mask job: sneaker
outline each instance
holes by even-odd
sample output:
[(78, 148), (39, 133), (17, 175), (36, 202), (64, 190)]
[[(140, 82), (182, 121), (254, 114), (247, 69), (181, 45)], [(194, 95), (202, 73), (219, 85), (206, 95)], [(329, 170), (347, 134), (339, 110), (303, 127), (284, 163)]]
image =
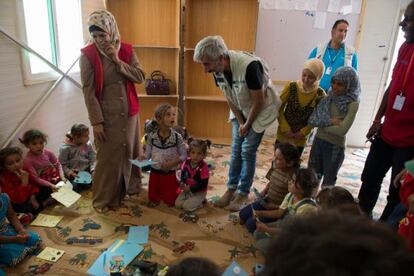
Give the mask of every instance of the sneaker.
[(242, 195), (238, 193), (234, 196), (234, 197), (232, 201), (230, 203), (226, 208), (226, 210), (228, 210), (232, 212), (240, 211), (247, 203), (248, 199), (248, 196), (246, 195)]
[(235, 192), (235, 190), (229, 190), (229, 189), (213, 204), (217, 207), (223, 208), (230, 204), (229, 203), (232, 199)]

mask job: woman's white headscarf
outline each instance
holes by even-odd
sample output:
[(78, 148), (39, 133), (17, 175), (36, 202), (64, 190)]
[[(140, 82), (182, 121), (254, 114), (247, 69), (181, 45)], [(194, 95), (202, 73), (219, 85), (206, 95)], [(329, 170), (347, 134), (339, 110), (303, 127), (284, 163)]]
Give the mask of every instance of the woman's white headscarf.
[[(114, 17), (111, 13), (105, 10), (97, 10), (90, 14), (88, 21), (88, 27), (95, 26), (99, 27), (101, 29), (105, 32), (110, 36), (110, 42), (118, 51), (120, 48), (120, 35), (115, 18)], [(100, 47), (92, 37), (92, 40), (95, 44), (101, 53), (104, 54), (102, 49), (98, 48)]]

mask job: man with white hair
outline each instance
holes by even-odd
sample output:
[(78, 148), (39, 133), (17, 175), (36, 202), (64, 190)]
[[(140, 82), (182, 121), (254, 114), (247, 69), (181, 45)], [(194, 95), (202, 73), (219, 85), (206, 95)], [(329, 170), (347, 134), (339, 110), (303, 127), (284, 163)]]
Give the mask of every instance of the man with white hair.
[(280, 105), (280, 100), (270, 79), (268, 66), (263, 60), (247, 52), (229, 50), (221, 36), (207, 36), (197, 43), (194, 53), (194, 61), (203, 65), (205, 73), (213, 73), (216, 84), (223, 92), (230, 108), (230, 120), (232, 124), (232, 151), (226, 192), (214, 205), (225, 208), (231, 211), (239, 211), (246, 202), (254, 177), (256, 162), (256, 152), (265, 131), (277, 118)]

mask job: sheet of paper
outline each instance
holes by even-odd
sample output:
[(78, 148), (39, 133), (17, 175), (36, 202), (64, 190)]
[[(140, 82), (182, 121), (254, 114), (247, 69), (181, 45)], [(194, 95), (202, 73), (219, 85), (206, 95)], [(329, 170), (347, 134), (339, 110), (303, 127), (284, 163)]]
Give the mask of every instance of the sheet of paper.
[(290, 0), (276, 0), (275, 3), (276, 1), (275, 5), (276, 9), (281, 10), (293, 10), (295, 9), (295, 5), (294, 1)]
[(58, 188), (59, 189), (63, 187), (67, 188), (71, 190), (73, 189), (73, 186), (71, 182), (67, 180), (66, 182), (62, 181), (60, 181), (55, 185), (57, 189)]
[(352, 10), (352, 5), (346, 5), (341, 8), (341, 12), (339, 12), (343, 15), (346, 15), (351, 14), (353, 9)]
[(249, 274), (245, 271), (242, 268), (237, 262), (233, 261), (226, 269), (222, 275), (225, 276), (248, 276)]
[(151, 160), (145, 160), (141, 161), (130, 159), (129, 161), (134, 165), (141, 168), (144, 167), (152, 165), (158, 163)]
[(148, 238), (149, 228), (146, 224), (146, 226), (130, 226), (129, 229), (128, 237), (127, 241), (131, 243), (140, 244), (147, 244), (148, 242)]
[(51, 227), (55, 227), (63, 218), (63, 216), (60, 216), (50, 215), (39, 213), (41, 214), (38, 214), (35, 220), (34, 219), (30, 225), (35, 226)]
[(49, 261), (55, 262), (59, 260), (65, 252), (65, 251), (49, 247), (46, 247), (44, 250), (37, 255), (37, 259), (38, 258)]
[(261, 9), (274, 10), (276, 9), (276, 0), (261, 0), (260, 3), (260, 7)]
[(341, 0), (329, 0), (328, 9), (327, 11), (330, 12), (335, 13), (339, 13), (341, 9), (341, 8), (340, 4)]
[(319, 0), (296, 0), (295, 3), (295, 8), (296, 10), (311, 11), (316, 11), (317, 9)]
[(314, 22), (313, 27), (317, 29), (325, 29), (327, 13), (325, 12), (316, 12), (314, 18)]
[(75, 203), (81, 196), (81, 195), (72, 190), (68, 190), (70, 189), (63, 187), (58, 190), (58, 192), (51, 193), (51, 197), (55, 199), (66, 207), (69, 207)]
[(79, 171), (77, 174), (77, 175), (73, 181), (74, 182), (78, 184), (90, 184), (92, 181), (92, 177), (90, 173), (86, 171)]
[(137, 244), (130, 243), (124, 240), (116, 240), (109, 248), (100, 255), (88, 270), (87, 273), (90, 275), (110, 275), (110, 273), (119, 272), (123, 270), (143, 249), (143, 247)]

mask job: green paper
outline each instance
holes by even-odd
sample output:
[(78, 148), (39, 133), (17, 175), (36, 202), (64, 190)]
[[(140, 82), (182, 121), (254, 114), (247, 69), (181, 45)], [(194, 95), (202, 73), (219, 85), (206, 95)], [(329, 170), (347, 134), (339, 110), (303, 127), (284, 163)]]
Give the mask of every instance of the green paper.
[(405, 162), (405, 167), (410, 174), (414, 175), (414, 160), (409, 161)]

